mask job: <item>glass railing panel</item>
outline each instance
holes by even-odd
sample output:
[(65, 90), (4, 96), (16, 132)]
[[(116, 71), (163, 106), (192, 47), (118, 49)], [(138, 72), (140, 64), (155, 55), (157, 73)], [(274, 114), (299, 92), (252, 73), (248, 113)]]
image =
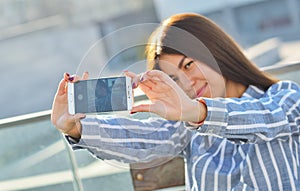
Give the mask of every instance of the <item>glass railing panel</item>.
[[(89, 191), (94, 190), (107, 190), (111, 191), (118, 190), (133, 190), (129, 167), (123, 164), (121, 168), (113, 163), (99, 160), (89, 154), (87, 151), (83, 150), (73, 152), (60, 132), (55, 129), (50, 121), (50, 114), (40, 118), (31, 118), (26, 120), (14, 121), (11, 123), (0, 121), (0, 134), (4, 144), (0, 144), (0, 191), (16, 190), (21, 191), (31, 191), (76, 190), (80, 191), (85, 190)], [(111, 182), (119, 182), (116, 184)]]
[(60, 133), (54, 128), (50, 122), (50, 115), (40, 118), (34, 118), (6, 123), (1, 120), (0, 127), (0, 135), (2, 144), (0, 144), (0, 190), (28, 190), (32, 191), (69, 190), (75, 190), (73, 182), (74, 182), (69, 153)]
[[(89, 153), (85, 150), (81, 150), (79, 151), (75, 151), (74, 153), (77, 163), (80, 178), (82, 182), (83, 189), (87, 191), (100, 189), (98, 190), (117, 191), (121, 190), (124, 191), (130, 191), (134, 190), (133, 186), (132, 179), (130, 172), (129, 164), (125, 164), (120, 162), (114, 161), (106, 161), (100, 160), (94, 157)], [(128, 113), (130, 112), (125, 112), (120, 115), (124, 116), (139, 119), (145, 119), (151, 117), (155, 117), (155, 115), (147, 113), (140, 113), (133, 116)], [(135, 98), (135, 103), (138, 104), (146, 102), (146, 96), (140, 92), (136, 92), (137, 94)]]
[(93, 190), (97, 190), (118, 191), (120, 190), (125, 191), (133, 191), (133, 186), (131, 177), (129, 167), (128, 165), (119, 163), (115, 161), (106, 161), (100, 160), (94, 157), (89, 153), (85, 150), (81, 150), (79, 151), (75, 151), (74, 154), (77, 162), (78, 170), (78, 174), (83, 186), (83, 190), (88, 191)]
[[(66, 142), (62, 134), (54, 128), (50, 121), (50, 110), (47, 115), (40, 116), (20, 117), (17, 119), (8, 119), (0, 120), (0, 135), (4, 144), (0, 144), (0, 191), (5, 190), (41, 191), (64, 190), (99, 190), (97, 189), (114, 191), (115, 190), (133, 190), (132, 181), (128, 164), (109, 161), (104, 161), (94, 158), (91, 154), (84, 150), (77, 151), (73, 152), (70, 147)], [(145, 98), (138, 97), (137, 100)], [(118, 184), (114, 184), (111, 182), (118, 182)], [(75, 164), (71, 163), (75, 161)]]

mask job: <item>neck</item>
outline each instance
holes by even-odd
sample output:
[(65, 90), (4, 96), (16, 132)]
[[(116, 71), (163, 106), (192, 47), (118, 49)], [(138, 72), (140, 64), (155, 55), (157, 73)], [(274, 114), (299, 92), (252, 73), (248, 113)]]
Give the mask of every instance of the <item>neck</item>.
[(228, 80), (226, 82), (226, 96), (224, 97), (238, 97), (238, 98), (242, 96), (242, 94), (246, 91), (247, 87), (244, 85), (243, 84)]

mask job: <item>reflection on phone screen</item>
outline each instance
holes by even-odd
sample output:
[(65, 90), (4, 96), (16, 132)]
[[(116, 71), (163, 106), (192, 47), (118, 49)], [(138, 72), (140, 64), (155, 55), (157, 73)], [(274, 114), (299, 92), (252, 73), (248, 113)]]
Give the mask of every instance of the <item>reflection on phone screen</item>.
[(75, 107), (77, 112), (90, 113), (101, 112), (118, 111), (127, 110), (127, 106), (126, 83), (126, 77), (119, 77), (117, 78), (108, 78), (91, 80), (81, 81), (75, 85), (75, 90), (74, 88), (77, 103)]

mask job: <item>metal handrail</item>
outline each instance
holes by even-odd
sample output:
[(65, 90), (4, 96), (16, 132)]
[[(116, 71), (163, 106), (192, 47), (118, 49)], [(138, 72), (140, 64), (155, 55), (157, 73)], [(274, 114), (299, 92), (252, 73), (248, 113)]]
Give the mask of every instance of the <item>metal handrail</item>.
[[(44, 111), (27, 114), (18, 116), (1, 119), (0, 120), (0, 131), (2, 128), (6, 128), (18, 125), (31, 124), (29, 123), (45, 120), (50, 120), (51, 110), (44, 110)], [(134, 97), (135, 101), (142, 101), (147, 99), (146, 95), (144, 94), (138, 94), (140, 95)]]
[[(71, 168), (73, 179), (73, 185), (74, 191), (84, 191), (83, 185), (81, 179), (79, 177), (78, 168), (77, 163), (75, 158), (74, 153), (71, 148), (66, 141), (64, 141), (68, 156), (69, 156), (69, 159), (71, 164)], [(61, 136), (63, 136), (62, 133)], [(63, 137), (62, 138), (63, 140)]]
[(0, 129), (4, 128), (5, 126), (6, 128), (9, 127), (19, 125), (29, 124), (30, 123), (39, 121), (46, 120), (50, 119), (51, 110), (46, 110), (44, 111), (33, 113), (17, 116), (8, 118), (0, 119)]
[(273, 75), (279, 75), (289, 72), (300, 70), (300, 61), (296, 61), (288, 64), (278, 64), (274, 65), (261, 68), (261, 70), (262, 70)]

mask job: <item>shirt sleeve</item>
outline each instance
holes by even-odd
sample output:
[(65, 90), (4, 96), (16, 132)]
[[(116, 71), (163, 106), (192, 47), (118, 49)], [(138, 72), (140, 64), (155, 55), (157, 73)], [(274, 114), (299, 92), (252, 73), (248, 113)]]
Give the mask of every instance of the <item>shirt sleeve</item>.
[(67, 137), (68, 141), (74, 150), (79, 149), (86, 149), (95, 156), (102, 159), (114, 159), (123, 162), (130, 163), (150, 161), (157, 158), (166, 157), (173, 157), (181, 154), (183, 150), (190, 140), (190, 133), (188, 129), (186, 129), (182, 122), (170, 121), (158, 118), (145, 120), (137, 120), (123, 117), (107, 116), (89, 116), (82, 120), (81, 119), (82, 129), (82, 135), (80, 141), (74, 141)]
[(203, 134), (208, 134), (227, 138), (234, 141), (250, 142), (255, 143), (270, 141), (277, 138), (285, 139), (296, 134), (299, 135), (300, 119), (300, 91), (297, 84), (290, 82), (281, 82), (272, 86), (259, 98), (248, 97), (236, 98), (216, 98), (214, 99), (204, 98), (207, 105), (207, 117), (204, 123), (197, 131)]

